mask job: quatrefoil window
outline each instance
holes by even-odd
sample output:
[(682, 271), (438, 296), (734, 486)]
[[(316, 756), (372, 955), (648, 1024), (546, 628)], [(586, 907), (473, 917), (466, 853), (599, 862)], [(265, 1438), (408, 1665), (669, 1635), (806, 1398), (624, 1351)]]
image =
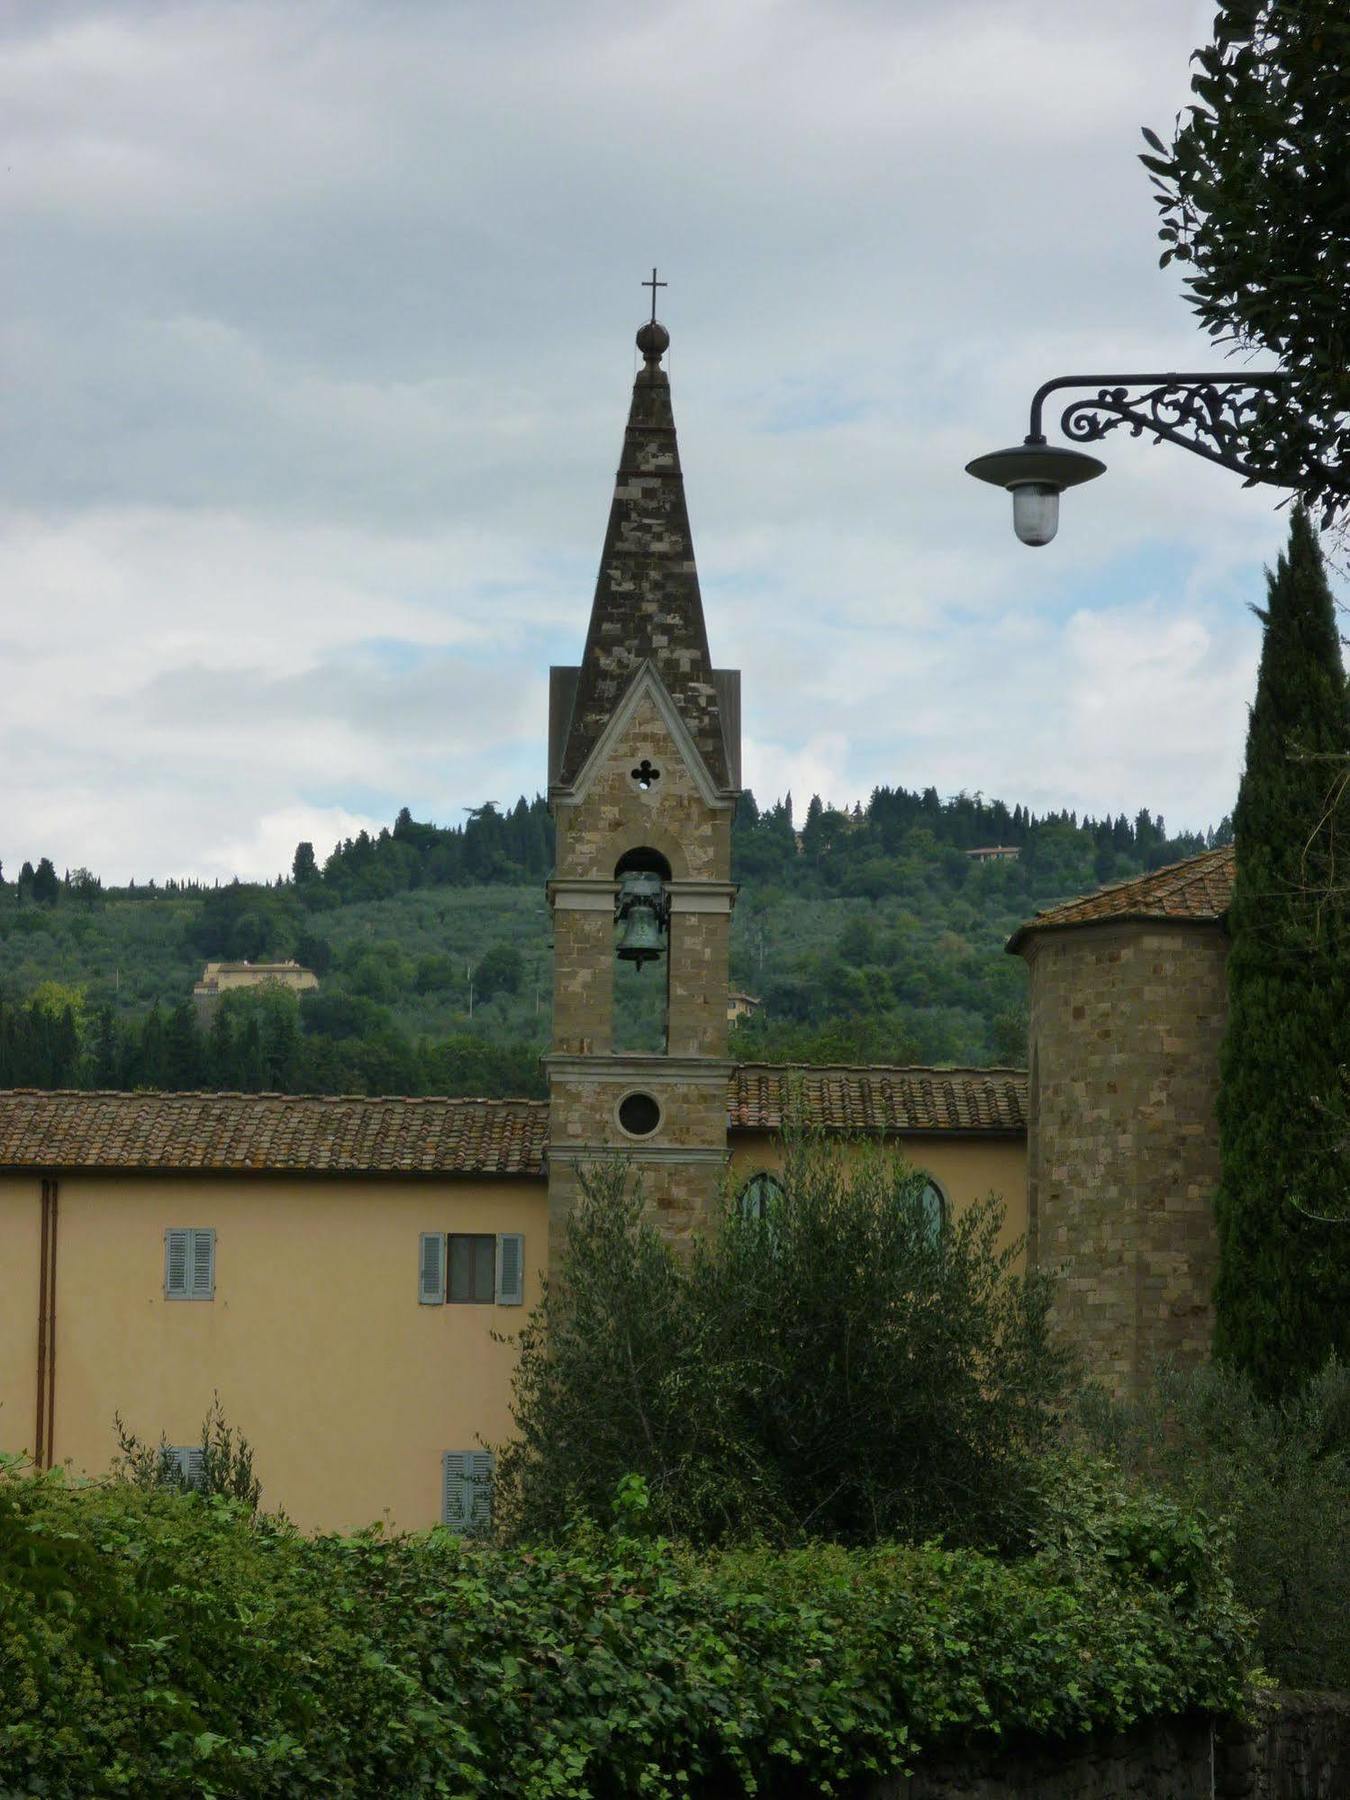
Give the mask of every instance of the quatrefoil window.
[(642, 791), (649, 791), (660, 778), (660, 771), (647, 758), (643, 758), (639, 764), (631, 770), (631, 778)]

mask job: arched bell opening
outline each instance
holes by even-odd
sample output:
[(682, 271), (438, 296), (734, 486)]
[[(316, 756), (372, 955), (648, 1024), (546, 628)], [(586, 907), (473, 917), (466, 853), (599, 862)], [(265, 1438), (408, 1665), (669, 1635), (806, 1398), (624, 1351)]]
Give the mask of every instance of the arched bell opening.
[(649, 846), (637, 846), (626, 851), (619, 859), (615, 867), (615, 879), (621, 881), (628, 873), (648, 873), (657, 875), (666, 884), (672, 879), (671, 865), (663, 853)]
[(669, 1002), (669, 902), (667, 888), (672, 876), (669, 860), (659, 851), (647, 845), (628, 849), (615, 864), (615, 955), (623, 973), (615, 984), (615, 1050), (662, 1054), (666, 1051)]

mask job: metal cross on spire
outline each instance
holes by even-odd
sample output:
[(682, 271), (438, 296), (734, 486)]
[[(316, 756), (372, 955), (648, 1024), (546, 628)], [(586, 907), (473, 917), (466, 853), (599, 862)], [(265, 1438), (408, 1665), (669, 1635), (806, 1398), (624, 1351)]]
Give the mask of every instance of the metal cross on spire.
[(657, 269), (654, 265), (651, 279), (639, 284), (652, 289), (652, 300), (651, 323), (656, 323), (656, 290), (660, 287), (664, 287), (669, 284), (664, 281), (657, 281)]

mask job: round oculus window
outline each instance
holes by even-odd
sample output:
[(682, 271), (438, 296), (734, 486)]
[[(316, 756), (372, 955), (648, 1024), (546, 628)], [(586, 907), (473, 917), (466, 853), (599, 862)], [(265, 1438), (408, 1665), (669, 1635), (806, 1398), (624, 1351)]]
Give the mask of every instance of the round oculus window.
[(629, 1094), (621, 1101), (618, 1110), (618, 1121), (622, 1129), (632, 1137), (646, 1137), (655, 1132), (660, 1124), (662, 1115), (659, 1104), (651, 1095), (639, 1092)]

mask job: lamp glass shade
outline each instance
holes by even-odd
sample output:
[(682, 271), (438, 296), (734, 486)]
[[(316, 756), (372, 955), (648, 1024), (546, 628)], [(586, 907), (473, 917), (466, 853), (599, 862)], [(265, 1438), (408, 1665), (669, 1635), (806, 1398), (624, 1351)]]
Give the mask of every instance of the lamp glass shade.
[(1052, 485), (1032, 482), (1017, 484), (1011, 488), (1014, 530), (1019, 540), (1030, 546), (1042, 546), (1051, 542), (1057, 533), (1059, 512), (1059, 489)]

